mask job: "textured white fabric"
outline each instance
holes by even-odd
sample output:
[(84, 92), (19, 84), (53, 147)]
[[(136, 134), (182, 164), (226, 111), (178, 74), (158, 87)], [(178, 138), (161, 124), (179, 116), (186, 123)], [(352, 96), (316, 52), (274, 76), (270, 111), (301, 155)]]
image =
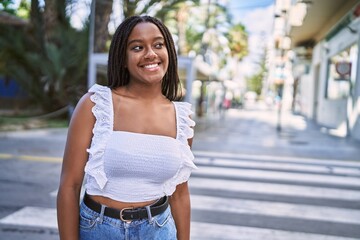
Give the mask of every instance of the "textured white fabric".
[(111, 91), (108, 87), (102, 86), (96, 84), (90, 88), (89, 92), (94, 93), (90, 98), (95, 104), (92, 111), (96, 119), (93, 131), (93, 136), (91, 146), (87, 151), (89, 152), (89, 158), (85, 168), (86, 177), (85, 188), (88, 194), (93, 195), (98, 195), (125, 202), (139, 202), (153, 200), (161, 197), (165, 195), (171, 195), (175, 190), (177, 185), (188, 180), (192, 171), (197, 168), (193, 162), (194, 157), (188, 144), (187, 140), (193, 137), (194, 132), (192, 128), (196, 123), (189, 117), (192, 113), (190, 104), (185, 102), (173, 102), (176, 114), (177, 130), (176, 138), (166, 136), (145, 134), (122, 131), (113, 131), (113, 107)]

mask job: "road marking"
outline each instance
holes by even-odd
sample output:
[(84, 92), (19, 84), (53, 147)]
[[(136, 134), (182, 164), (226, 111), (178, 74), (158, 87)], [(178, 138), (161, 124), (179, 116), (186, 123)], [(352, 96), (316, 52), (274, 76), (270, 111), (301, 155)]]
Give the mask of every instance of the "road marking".
[(18, 225), (27, 226), (38, 227), (57, 228), (57, 220), (56, 216), (57, 216), (55, 208), (32, 207), (25, 207), (15, 212), (0, 220), (0, 224), (5, 224)]
[(62, 158), (60, 157), (42, 156), (23, 155), (8, 154), (0, 154), (0, 159), (4, 159), (2, 160), (9, 159), (16, 159), (26, 161), (31, 161), (48, 162), (62, 162)]
[(200, 151), (194, 150), (192, 151), (195, 156), (196, 156), (216, 158), (225, 158), (227, 157), (239, 159), (244, 159), (250, 160), (252, 159), (257, 160), (261, 160), (284, 161), (286, 162), (291, 161), (296, 161), (305, 163), (328, 164), (337, 164), (345, 166), (358, 167), (360, 167), (360, 163), (359, 159), (350, 160), (332, 159), (307, 158), (290, 156), (263, 155), (257, 154), (250, 154), (230, 153), (226, 152), (204, 151)]
[(228, 212), (242, 214), (264, 215), (278, 217), (303, 219), (312, 220), (328, 221), (341, 223), (360, 224), (360, 210), (338, 208), (332, 207), (315, 206), (299, 204), (295, 204), (275, 202), (266, 201), (250, 200), (227, 198), (225, 202), (223, 198), (198, 195), (192, 194), (191, 197), (191, 201), (192, 209), (213, 211), (215, 209), (224, 213)]
[(271, 240), (305, 240), (303, 239), (310, 240), (356, 240), (355, 238), (351, 238), (335, 236), (297, 232), (280, 230), (269, 229), (263, 228), (258, 228), (239, 226), (234, 226), (217, 224), (196, 222), (191, 222), (191, 239), (196, 240), (250, 240), (248, 239), (257, 240), (264, 240), (262, 239)]
[(286, 196), (299, 197), (303, 197), (323, 199), (329, 199), (357, 201), (360, 201), (360, 191), (358, 191), (343, 189), (325, 188), (310, 186), (300, 186), (288, 184), (281, 184), (262, 182), (240, 181), (217, 179), (209, 179), (205, 178), (191, 177), (189, 180), (189, 188), (198, 188), (207, 189), (210, 191), (216, 191), (220, 189), (223, 190), (237, 192), (245, 192), (263, 194), (270, 194)]
[(58, 189), (55, 190), (49, 193), (51, 194), (48, 194), (52, 197), (55, 197), (56, 198), (58, 193)]
[(279, 171), (271, 170), (262, 170), (242, 169), (238, 169), (218, 167), (214, 168), (214, 167), (201, 166), (199, 170), (195, 172), (196, 176), (209, 175), (213, 176), (230, 177), (239, 177), (251, 179), (258, 178), (263, 179), (265, 183), (268, 180), (293, 181), (301, 182), (306, 183), (314, 183), (329, 184), (344, 185), (354, 187), (360, 187), (360, 177), (347, 177), (341, 176), (323, 175), (319, 175), (304, 173), (294, 173)]
[[(219, 224), (196, 222), (191, 222), (191, 239), (198, 240), (249, 240), (247, 239), (260, 240), (264, 239), (271, 240), (301, 240), (305, 239), (310, 240), (357, 240), (354, 238), (350, 238), (335, 236), (330, 236), (319, 234), (315, 234), (299, 232), (260, 228), (225, 225)], [(57, 229), (56, 208), (26, 207), (24, 207), (18, 211), (0, 220), (0, 224), (5, 224), (25, 226), (36, 227), (43, 227)]]
[(224, 166), (228, 167), (251, 168), (257, 168), (271, 171), (275, 169), (283, 171), (301, 171), (311, 173), (336, 174), (349, 174), (357, 176), (360, 176), (360, 167), (354, 167), (334, 165), (329, 164), (325, 161), (324, 163), (320, 164), (315, 164), (304, 162), (283, 162), (277, 161), (255, 160), (239, 159), (211, 158), (197, 157), (194, 162), (200, 165), (200, 164), (209, 166), (220, 167)]
[(62, 158), (58, 157), (39, 156), (22, 155), (21, 155), (17, 157), (21, 160), (32, 161), (51, 162), (62, 162)]
[(8, 159), (13, 158), (13, 155), (11, 154), (0, 154), (0, 159)]
[[(263, 168), (269, 167), (269, 170), (235, 169), (230, 167), (239, 166), (237, 162), (248, 161), (240, 158), (227, 159), (200, 157), (200, 161), (205, 165), (195, 172), (201, 177), (192, 176), (189, 181), (189, 187), (202, 188), (215, 192), (219, 189), (237, 192), (262, 193), (298, 197), (303, 197), (338, 200), (360, 200), (360, 191), (345, 189), (322, 188), (314, 186), (302, 186), (287, 184), (266, 183), (266, 179), (289, 180), (301, 182), (315, 182), (351, 185), (359, 185), (353, 182), (360, 179), (357, 177), (351, 177), (318, 175), (310, 172), (318, 170), (324, 166), (309, 166), (313, 161), (304, 161), (303, 165), (295, 161), (289, 165), (296, 171), (298, 165), (304, 173), (291, 173), (277, 170), (284, 170), (278, 162), (274, 165), (269, 161), (264, 164)], [(192, 209), (197, 210), (213, 211), (215, 209), (225, 214), (233, 213), (238, 214), (279, 218), (286, 218), (332, 222), (334, 226), (338, 223), (360, 225), (360, 210), (334, 207), (316, 206), (305, 204), (291, 203), (257, 200), (249, 200), (234, 198), (227, 198), (208, 196), (191, 194)], [(192, 240), (243, 240), (247, 239), (260, 240), (264, 239), (273, 240), (354, 240), (354, 238), (350, 238), (326, 235), (326, 231), (321, 231), (317, 234), (291, 231), (284, 230), (270, 229), (268, 225), (263, 225), (268, 228), (226, 225), (213, 223), (208, 223), (201, 216), (195, 219), (199, 222), (191, 222)], [(28, 206), (21, 209), (0, 220), (0, 224), (9, 224), (21, 226), (43, 227), (57, 229), (56, 208), (50, 208), (32, 207)], [(17, 159), (27, 161), (61, 162), (62, 158), (54, 157), (22, 155), (0, 154), (1, 159)], [(259, 178), (265, 179), (263, 183), (248, 181), (239, 181), (224, 179), (202, 178), (208, 175), (223, 178), (239, 176), (250, 179)], [(49, 193), (53, 198), (57, 195), (57, 189)], [(225, 164), (227, 168), (216, 166), (216, 164)], [(254, 162), (253, 168), (262, 168)], [(284, 161), (284, 166), (290, 163)], [(322, 164), (329, 164), (325, 160)], [(211, 161), (216, 163), (213, 167)], [(353, 163), (348, 168), (354, 167)], [(343, 167), (340, 163), (337, 167)]]

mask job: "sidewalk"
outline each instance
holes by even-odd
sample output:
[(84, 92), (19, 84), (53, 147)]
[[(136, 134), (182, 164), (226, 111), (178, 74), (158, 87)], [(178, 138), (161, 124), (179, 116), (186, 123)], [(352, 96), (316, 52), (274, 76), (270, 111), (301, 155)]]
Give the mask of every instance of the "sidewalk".
[[(347, 160), (353, 160), (360, 161), (360, 141), (332, 136), (320, 129), (322, 128), (310, 120), (305, 119), (304, 117), (286, 112), (282, 113), (281, 131), (276, 130), (278, 122), (277, 116), (277, 112), (272, 110), (253, 110), (229, 109), (222, 118), (218, 117), (196, 119), (195, 134), (193, 144), (193, 151), (220, 152), (234, 154), (245, 154), (278, 157), (309, 158)], [(18, 154), (62, 156), (66, 138), (67, 128), (55, 128), (53, 129), (40, 129), (0, 132), (0, 138), (7, 139), (0, 147), (0, 152), (10, 152), (14, 154)], [(24, 144), (16, 144), (12, 141), (20, 141)]]
[(272, 110), (252, 110), (230, 109), (222, 119), (218, 118), (208, 119), (195, 119), (197, 123), (193, 145), (193, 151), (209, 151), (270, 156), (287, 157), (350, 160), (360, 161), (360, 142), (354, 140), (332, 136), (326, 133), (315, 123), (299, 115), (295, 115), (289, 112), (283, 112), (281, 119), (281, 131), (277, 131), (278, 120), (276, 111)]

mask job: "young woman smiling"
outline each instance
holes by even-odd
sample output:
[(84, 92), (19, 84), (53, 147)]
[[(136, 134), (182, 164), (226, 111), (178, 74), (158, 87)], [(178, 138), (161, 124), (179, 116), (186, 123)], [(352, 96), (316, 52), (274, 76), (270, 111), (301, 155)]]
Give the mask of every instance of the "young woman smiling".
[[(64, 156), (57, 202), (59, 232), (61, 240), (80, 239), (147, 239), (186, 240), (190, 239), (190, 200), (187, 182), (191, 173), (196, 167), (193, 162), (194, 157), (191, 151), (194, 121), (189, 117), (192, 113), (190, 103), (179, 102), (180, 93), (175, 46), (170, 33), (164, 24), (155, 18), (147, 16), (133, 16), (124, 20), (115, 31), (110, 48), (108, 63), (108, 86), (102, 86), (95, 84), (81, 99), (77, 105), (70, 124)], [(84, 180), (85, 195), (81, 201), (80, 191)]]

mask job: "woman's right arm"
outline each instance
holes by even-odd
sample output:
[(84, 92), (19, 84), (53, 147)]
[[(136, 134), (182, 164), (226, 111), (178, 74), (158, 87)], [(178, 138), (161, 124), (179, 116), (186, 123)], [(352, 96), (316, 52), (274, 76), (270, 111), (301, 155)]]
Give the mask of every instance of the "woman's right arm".
[(59, 232), (61, 240), (77, 240), (79, 237), (79, 206), (80, 192), (84, 175), (84, 169), (88, 158), (88, 154), (86, 150), (90, 145), (93, 134), (92, 132), (95, 122), (95, 118), (91, 111), (94, 104), (90, 99), (91, 94), (87, 92), (80, 100), (76, 107), (71, 119), (68, 131), (62, 166), (60, 181), (57, 198), (57, 213)]

